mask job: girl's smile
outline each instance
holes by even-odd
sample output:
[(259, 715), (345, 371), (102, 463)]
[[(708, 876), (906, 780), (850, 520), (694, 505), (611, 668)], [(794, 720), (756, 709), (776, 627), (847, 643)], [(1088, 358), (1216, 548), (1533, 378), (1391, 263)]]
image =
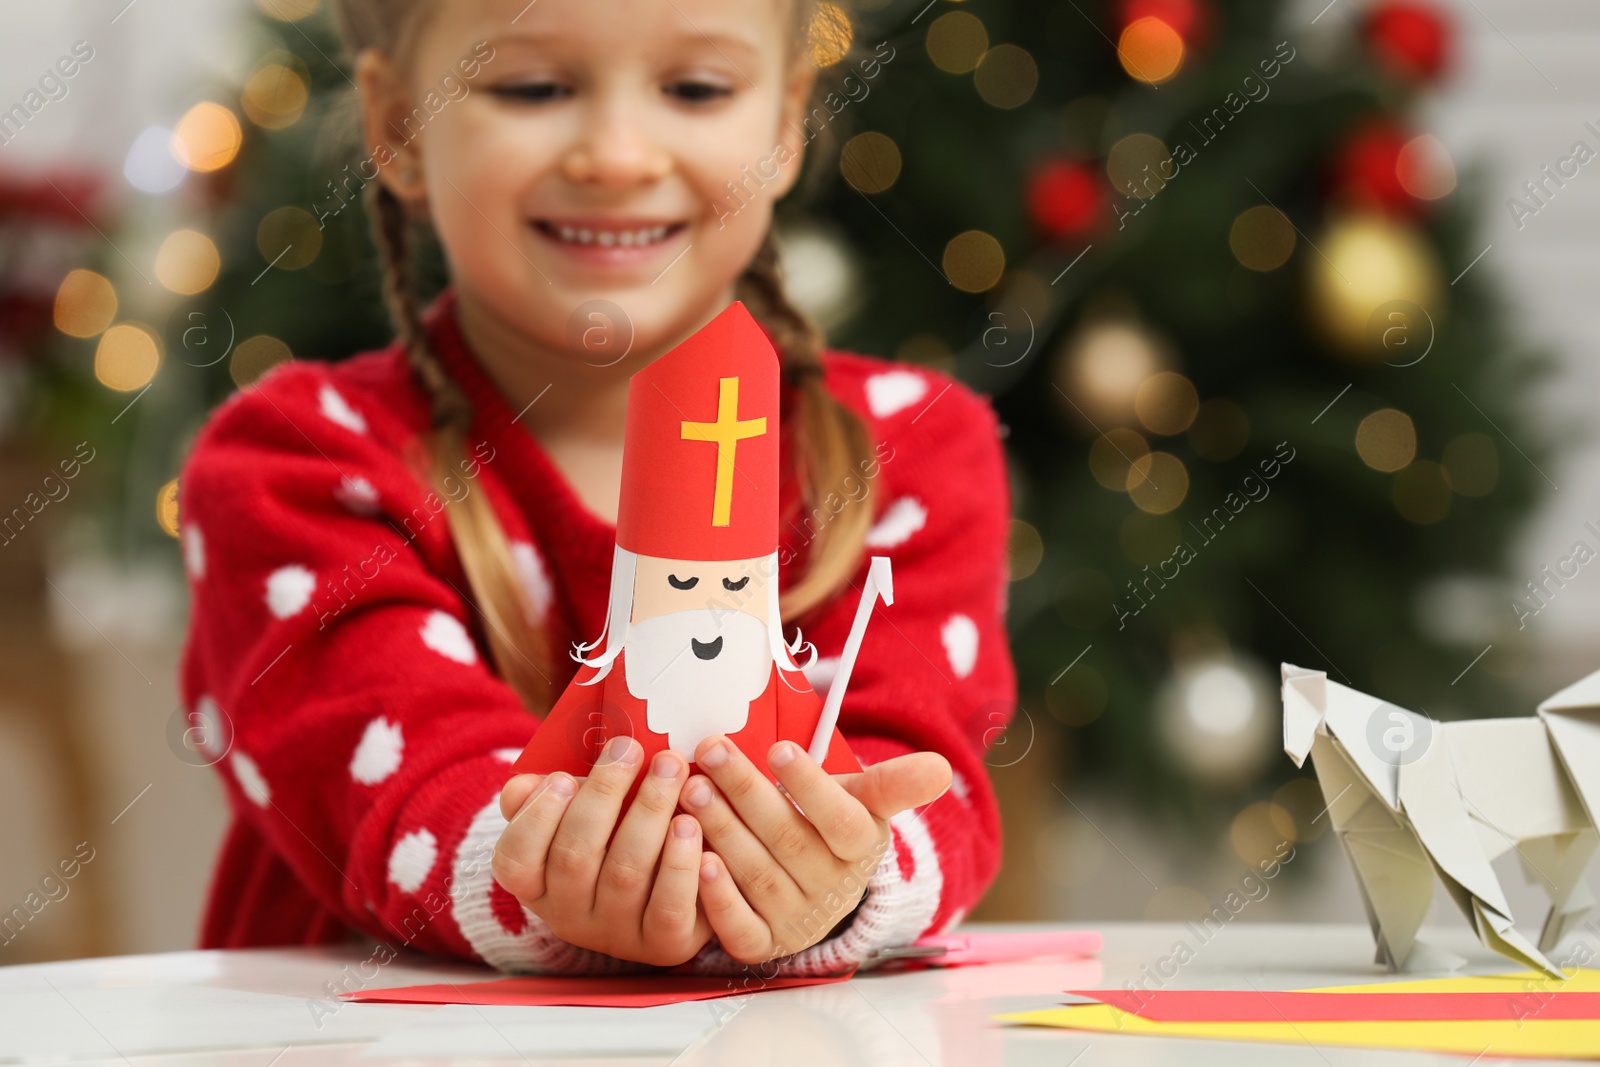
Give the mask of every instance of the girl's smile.
[(567, 215), (533, 219), (532, 229), (579, 267), (626, 273), (646, 267), (662, 270), (671, 262), (670, 256), (680, 254), (685, 242), (681, 238), (689, 226), (686, 221), (632, 216)]

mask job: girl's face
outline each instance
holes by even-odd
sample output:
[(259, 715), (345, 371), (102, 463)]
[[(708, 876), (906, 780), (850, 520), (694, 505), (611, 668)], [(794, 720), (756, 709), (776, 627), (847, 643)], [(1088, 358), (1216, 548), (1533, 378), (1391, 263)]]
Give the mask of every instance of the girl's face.
[(373, 53), (360, 66), (369, 137), (387, 141), (401, 157), (381, 173), (400, 198), (426, 208), (441, 239), (457, 291), (539, 345), (603, 366), (617, 356), (617, 335), (596, 335), (590, 327), (610, 325), (591, 302), (608, 301), (626, 313), (634, 350), (660, 350), (697, 328), (728, 303), (733, 283), (755, 253), (771, 221), (772, 207), (797, 178), (804, 138), (799, 122), (815, 71), (803, 57), (793, 62), (790, 0), (432, 0), (403, 73)]

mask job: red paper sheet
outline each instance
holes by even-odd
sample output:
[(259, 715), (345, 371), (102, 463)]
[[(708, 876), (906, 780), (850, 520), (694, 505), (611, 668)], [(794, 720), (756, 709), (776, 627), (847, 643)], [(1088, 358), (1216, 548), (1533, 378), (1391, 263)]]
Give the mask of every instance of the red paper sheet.
[(820, 977), (783, 977), (766, 980), (756, 977), (700, 977), (649, 974), (595, 977), (530, 976), (457, 984), (439, 984), (364, 990), (340, 995), (346, 1000), (363, 1002), (527, 1006), (645, 1007), (749, 994), (762, 991), (832, 983), (847, 980), (851, 975)]
[(1487, 992), (1437, 993), (1333, 993), (1237, 990), (1149, 990), (1103, 989), (1069, 991), (1158, 1022), (1295, 1022), (1554, 1019), (1600, 1021), (1600, 992), (1491, 993)]

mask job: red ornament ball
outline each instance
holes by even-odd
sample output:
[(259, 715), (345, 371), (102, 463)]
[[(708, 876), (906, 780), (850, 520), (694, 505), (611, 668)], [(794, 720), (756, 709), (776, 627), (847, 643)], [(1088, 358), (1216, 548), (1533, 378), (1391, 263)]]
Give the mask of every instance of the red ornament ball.
[(1202, 0), (1121, 0), (1117, 9), (1117, 27), (1124, 28), (1141, 18), (1154, 17), (1167, 24), (1190, 46), (1202, 44), (1209, 38), (1213, 20), (1210, 9)]
[(1341, 146), (1334, 164), (1334, 183), (1336, 196), (1362, 206), (1394, 210), (1410, 210), (1417, 203), (1401, 182), (1399, 174), (1400, 153), (1409, 139), (1407, 134), (1387, 121), (1379, 120), (1358, 128)]
[(1453, 57), (1453, 38), (1450, 25), (1444, 13), (1433, 5), (1412, 0), (1387, 0), (1376, 5), (1369, 11), (1363, 32), (1368, 46), (1381, 63), (1407, 78), (1431, 81), (1436, 80), (1448, 68)]
[(1065, 159), (1052, 159), (1036, 167), (1029, 179), (1026, 197), (1029, 213), (1036, 226), (1051, 237), (1056, 239), (1082, 236), (1094, 229), (1100, 219), (1104, 198), (1103, 184), (1097, 170), (1080, 161)]

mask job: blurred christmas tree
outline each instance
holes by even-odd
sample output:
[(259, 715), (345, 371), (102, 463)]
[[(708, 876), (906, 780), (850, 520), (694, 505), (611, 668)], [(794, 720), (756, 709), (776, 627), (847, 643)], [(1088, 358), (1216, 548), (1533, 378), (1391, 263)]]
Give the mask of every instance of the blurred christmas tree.
[(1323, 802), (1304, 782), (1273, 792), (1293, 772), (1279, 745), (1276, 663), (1287, 659), (1398, 703), (1448, 717), (1527, 708), (1510, 693), (1523, 664), (1516, 619), (1496, 578), (1512, 531), (1543, 485), (1535, 437), (1513, 403), (1530, 363), (1512, 361), (1472, 227), (1474, 209), (1442, 144), (1411, 129), (1413, 110), (1448, 67), (1450, 28), (1436, 9), (1400, 0), (1295, 13), (1276, 0), (1128, 0), (1099, 7), (1041, 2), (940, 4), (922, 11), (855, 116), (861, 127), (841, 148), (843, 177), (822, 200), (875, 283), (842, 341), (948, 367), (994, 397), (1008, 432), (1017, 494), (1010, 624), (1032, 725), (1064, 724), (1076, 769), (1184, 824), (1209, 827), (1231, 818), (1310, 821)]
[[(1200, 827), (1248, 813), (1307, 820), (1321, 805), (1301, 782), (1273, 793), (1292, 771), (1277, 746), (1276, 662), (1286, 658), (1396, 702), (1446, 716), (1515, 710), (1522, 649), (1499, 569), (1514, 526), (1535, 501), (1542, 452), (1513, 400), (1532, 364), (1512, 359), (1472, 229), (1473, 203), (1442, 145), (1410, 128), (1417, 104), (1448, 68), (1450, 28), (1434, 9), (1401, 0), (1294, 13), (1277, 0), (1127, 0), (1103, 6), (1035, 0), (868, 2), (852, 41), (826, 4), (812, 41), (837, 90), (806, 122), (817, 142), (808, 204), (785, 210), (785, 256), (796, 292), (830, 325), (837, 345), (942, 367), (993, 396), (1009, 432), (1016, 504), (1009, 613), (1030, 727), (1070, 731), (1073, 768)], [(47, 392), (58, 412), (82, 412), (88, 395), (108, 414), (150, 391), (125, 419), (123, 512), (162, 519), (108, 527), (173, 533), (170, 485), (192, 432), (213, 405), (285, 357), (334, 358), (388, 341), (352, 151), (329, 131), (349, 131), (350, 83), (317, 0), (262, 0), (260, 58), (243, 83), (134, 145), (125, 173), (158, 204), (116, 236), (136, 274), (107, 252), (108, 286), (83, 275), (63, 286), (56, 313), (99, 328), (77, 331)]]

